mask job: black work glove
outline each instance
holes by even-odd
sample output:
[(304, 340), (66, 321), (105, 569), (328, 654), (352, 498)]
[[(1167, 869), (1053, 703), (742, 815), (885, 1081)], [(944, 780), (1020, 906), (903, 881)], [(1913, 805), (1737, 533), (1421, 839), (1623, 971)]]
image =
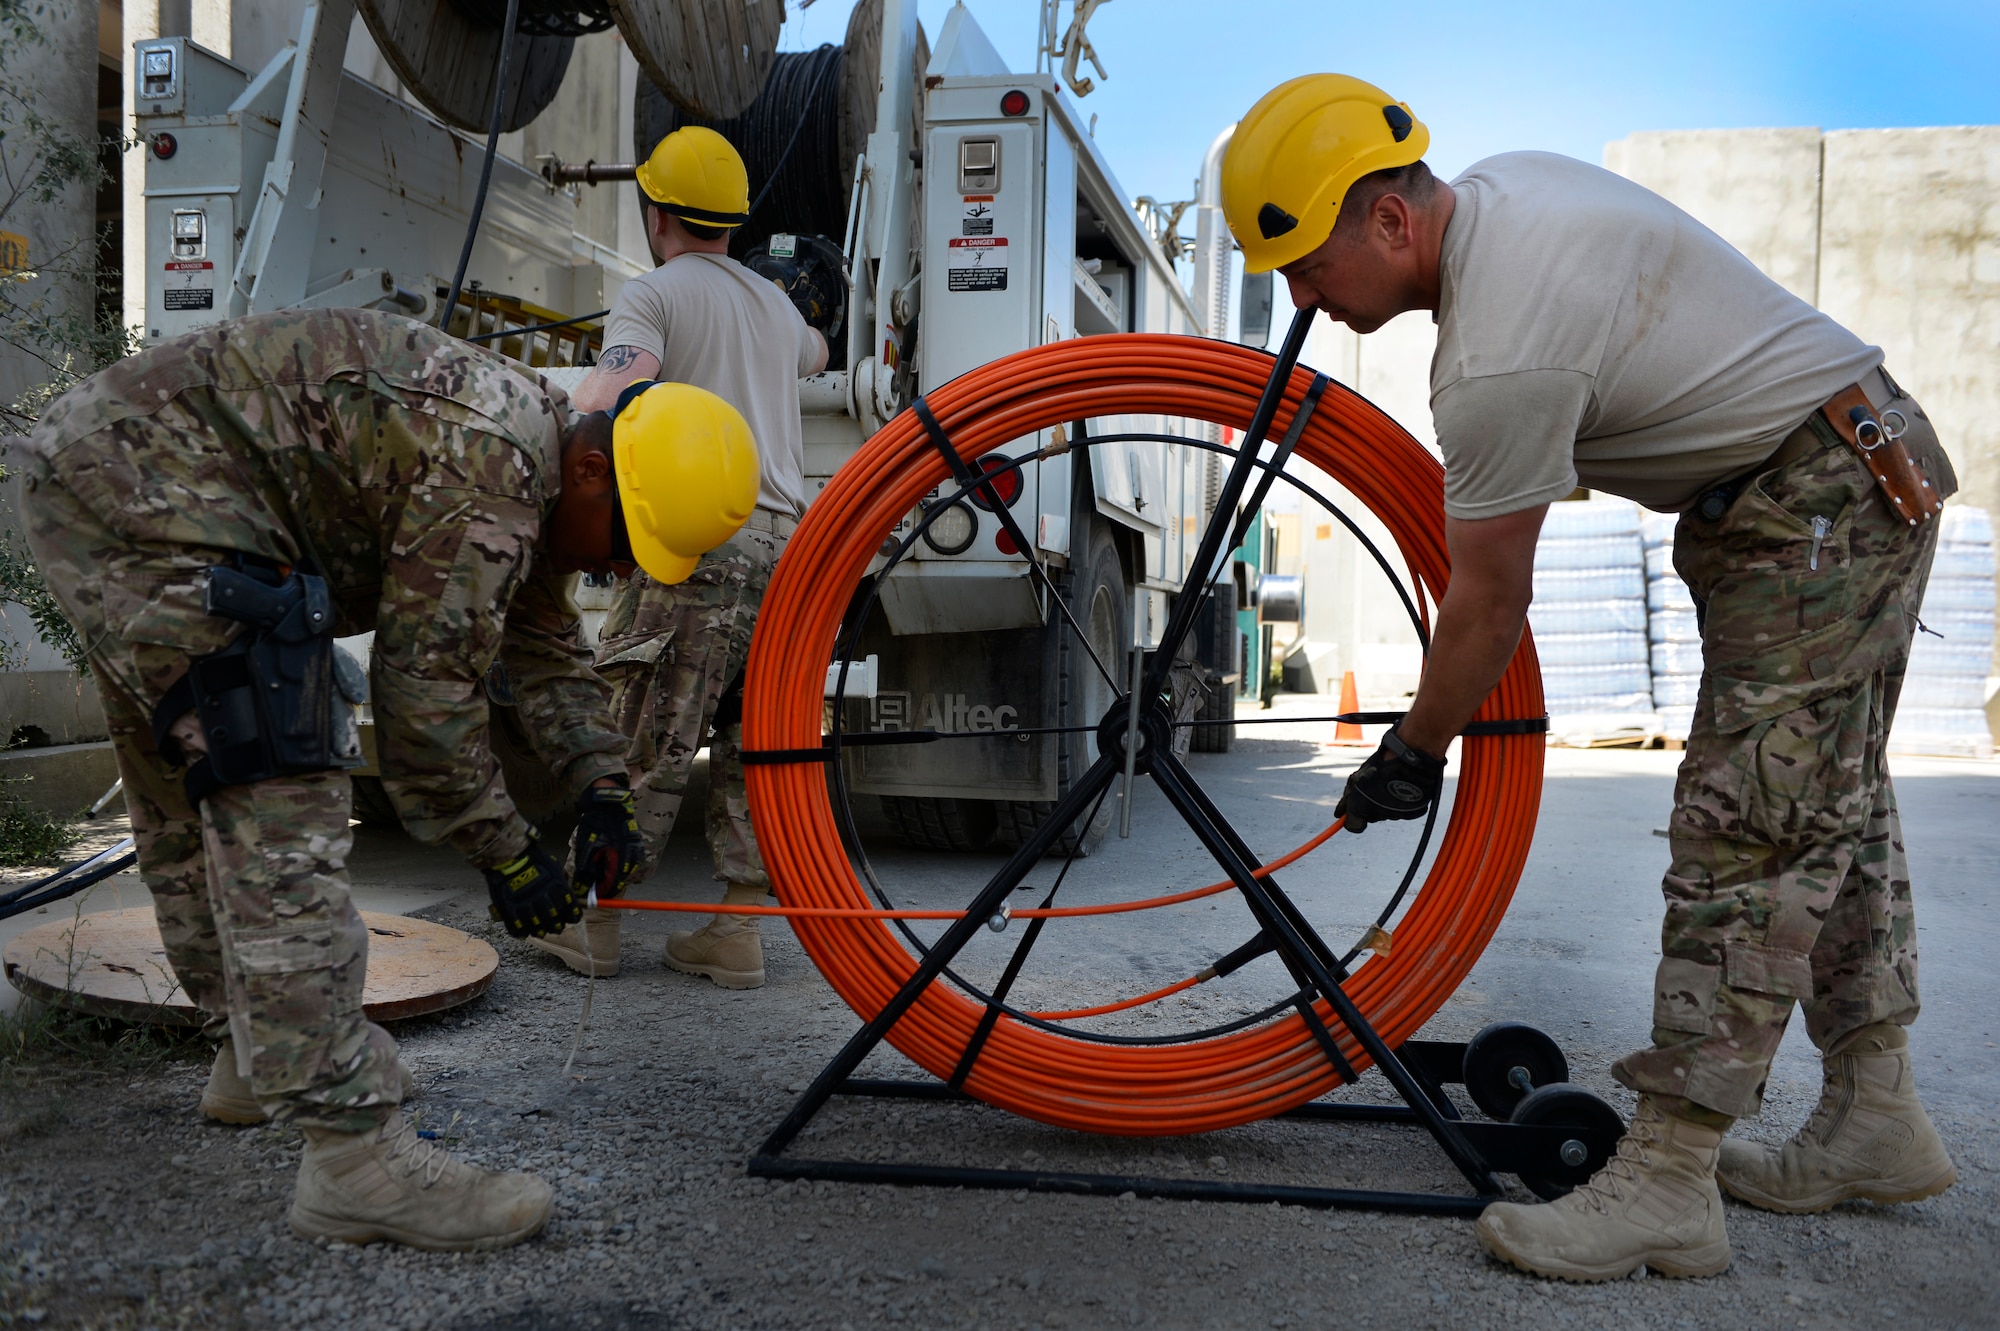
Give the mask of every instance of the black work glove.
[(582, 898), (566, 877), (560, 864), (536, 843), (531, 842), (527, 850), (515, 859), (483, 870), (492, 902), (491, 913), (515, 938), (552, 934), (582, 918)]
[(1345, 830), (1360, 834), (1371, 822), (1415, 819), (1425, 816), (1441, 794), (1445, 762), (1404, 743), (1393, 729), (1386, 733), (1379, 748), (1350, 776), (1335, 813), (1346, 818)]
[(644, 859), (644, 843), (637, 823), (633, 793), (624, 786), (592, 787), (585, 790), (578, 802), (578, 821), (575, 838), (574, 881), (584, 890), (594, 889), (600, 897), (615, 897), (636, 880)]

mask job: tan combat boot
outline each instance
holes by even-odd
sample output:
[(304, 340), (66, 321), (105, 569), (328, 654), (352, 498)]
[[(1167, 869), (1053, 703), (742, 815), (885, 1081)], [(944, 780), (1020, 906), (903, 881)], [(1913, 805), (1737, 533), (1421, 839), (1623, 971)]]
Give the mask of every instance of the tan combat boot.
[(619, 974), (620, 911), (602, 908), (585, 908), (581, 919), (552, 937), (532, 936), (527, 939), (530, 945), (560, 959), (574, 972), (599, 978), (613, 977)]
[[(707, 976), (723, 988), (750, 989), (764, 985), (765, 975), (759, 916), (718, 914), (701, 930), (673, 932), (666, 946), (665, 961), (670, 968), (684, 973)], [(767, 894), (762, 887), (733, 883), (726, 887), (722, 905), (763, 905)]]
[(1727, 1270), (1733, 1258), (1724, 1228), (1723, 1204), (1713, 1177), (1722, 1131), (1664, 1114), (1651, 1096), (1641, 1096), (1637, 1114), (1612, 1158), (1588, 1181), (1563, 1198), (1541, 1205), (1497, 1203), (1485, 1208), (1475, 1229), (1486, 1251), (1532, 1274), (1574, 1281), (1602, 1281), (1626, 1276), (1643, 1264), (1666, 1276), (1707, 1276)]
[(298, 1236), (363, 1244), (385, 1239), (432, 1251), (485, 1250), (512, 1246), (541, 1230), (552, 1208), (553, 1193), (548, 1184), (528, 1174), (489, 1171), (462, 1162), (426, 1138), (398, 1111), (379, 1127), (360, 1134), (305, 1128), (306, 1145), (288, 1222)]
[[(201, 1113), (214, 1120), (233, 1125), (252, 1125), (266, 1122), (268, 1117), (257, 1100), (251, 1087), (238, 1070), (233, 1040), (225, 1040), (219, 1047), (200, 1101)], [(411, 1072), (398, 1060), (403, 1103), (416, 1098), (417, 1088)]]
[(1736, 1140), (1723, 1143), (1717, 1174), (1721, 1186), (1738, 1199), (1769, 1211), (1813, 1214), (1855, 1197), (1881, 1203), (1916, 1201), (1942, 1192), (1955, 1183), (1955, 1167), (1914, 1091), (1907, 1031), (1896, 1024), (1877, 1024), (1858, 1031), (1823, 1060), (1823, 1094), (1804, 1126), (1779, 1149)]

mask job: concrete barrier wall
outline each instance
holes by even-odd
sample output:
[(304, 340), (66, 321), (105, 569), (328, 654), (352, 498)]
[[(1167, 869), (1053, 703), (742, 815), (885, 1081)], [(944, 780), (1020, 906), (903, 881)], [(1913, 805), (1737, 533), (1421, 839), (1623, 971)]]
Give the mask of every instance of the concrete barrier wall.
[(1962, 485), (1961, 502), (2000, 510), (2000, 126), (1833, 132), (1825, 136), (1819, 275), (1821, 309), (1884, 349), (1891, 372), (1923, 403), (1955, 463)]
[(1835, 131), (1795, 129), (1639, 133), (1606, 146), (1605, 164), (1670, 199), (1734, 244), (1769, 274), (1884, 351), (1889, 370), (1925, 405), (1959, 474), (1961, 502), (2000, 511), (2000, 126)]
[(1817, 303), (1819, 254), (1822, 134), (1814, 128), (1645, 132), (1606, 145), (1603, 164), (1611, 170), (1663, 194), (1720, 235), (1782, 285), (1806, 301)]

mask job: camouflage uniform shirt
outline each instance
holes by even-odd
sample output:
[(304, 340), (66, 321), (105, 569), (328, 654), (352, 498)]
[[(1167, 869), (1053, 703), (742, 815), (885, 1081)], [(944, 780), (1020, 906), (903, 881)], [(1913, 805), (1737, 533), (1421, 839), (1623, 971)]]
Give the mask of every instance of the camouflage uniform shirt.
[[(607, 686), (591, 670), (564, 577), (536, 566), (535, 548), (559, 492), (568, 401), (503, 360), (411, 319), (354, 310), (287, 311), (229, 322), (151, 349), (97, 374), (49, 410), (27, 447), (118, 538), (93, 573), (105, 630), (131, 643), (169, 645), (156, 680), (142, 662), (125, 688), (154, 703), (189, 655), (217, 649), (241, 627), (202, 611), (200, 570), (235, 551), (319, 569), (328, 578), (342, 636), (375, 631), (371, 679), (379, 761), (401, 817), (420, 839), (447, 840), (476, 864), (498, 863), (524, 850), (531, 832), (508, 797), (487, 741), (486, 671), (498, 657), (545, 758), (575, 786), (624, 771), (625, 739), (609, 727)], [(178, 568), (162, 573), (160, 553), (190, 551)]]

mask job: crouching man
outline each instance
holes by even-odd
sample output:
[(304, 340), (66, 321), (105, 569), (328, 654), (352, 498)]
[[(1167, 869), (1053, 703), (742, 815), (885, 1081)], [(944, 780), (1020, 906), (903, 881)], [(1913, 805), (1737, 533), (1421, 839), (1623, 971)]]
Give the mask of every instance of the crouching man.
[[(406, 1090), (394, 1040), (361, 1012), (368, 939), (347, 885), (351, 768), (361, 761), (353, 708), (372, 692), (380, 767), (405, 826), (424, 841), (448, 841), (485, 874), (495, 915), (516, 937), (555, 931), (578, 919), (588, 887), (616, 891), (641, 851), (607, 689), (579, 643), (565, 575), (664, 563), (725, 541), (755, 502), (757, 465), (746, 425), (721, 399), (684, 385), (659, 385), (624, 416), (572, 414), (565, 399), (493, 356), (410, 319), (343, 309), (252, 315), (159, 346), (102, 371), (58, 401), (15, 455), (22, 463), (28, 542), (52, 591), (86, 644), (111, 731), (144, 875), (174, 972), (221, 1042), (203, 1106), (217, 1117), (296, 1122), (307, 1138), (289, 1223), (301, 1236), (457, 1250), (505, 1247), (539, 1231), (551, 1210), (551, 1188), (531, 1175), (479, 1170), (420, 1136), (398, 1108)], [(500, 660), (549, 760), (580, 793), (575, 879), (541, 846), (508, 797), (488, 744), (484, 676)], [(699, 473), (733, 477), (741, 502), (704, 522), (685, 505)], [(366, 675), (332, 638), (374, 630), (373, 666)]]

